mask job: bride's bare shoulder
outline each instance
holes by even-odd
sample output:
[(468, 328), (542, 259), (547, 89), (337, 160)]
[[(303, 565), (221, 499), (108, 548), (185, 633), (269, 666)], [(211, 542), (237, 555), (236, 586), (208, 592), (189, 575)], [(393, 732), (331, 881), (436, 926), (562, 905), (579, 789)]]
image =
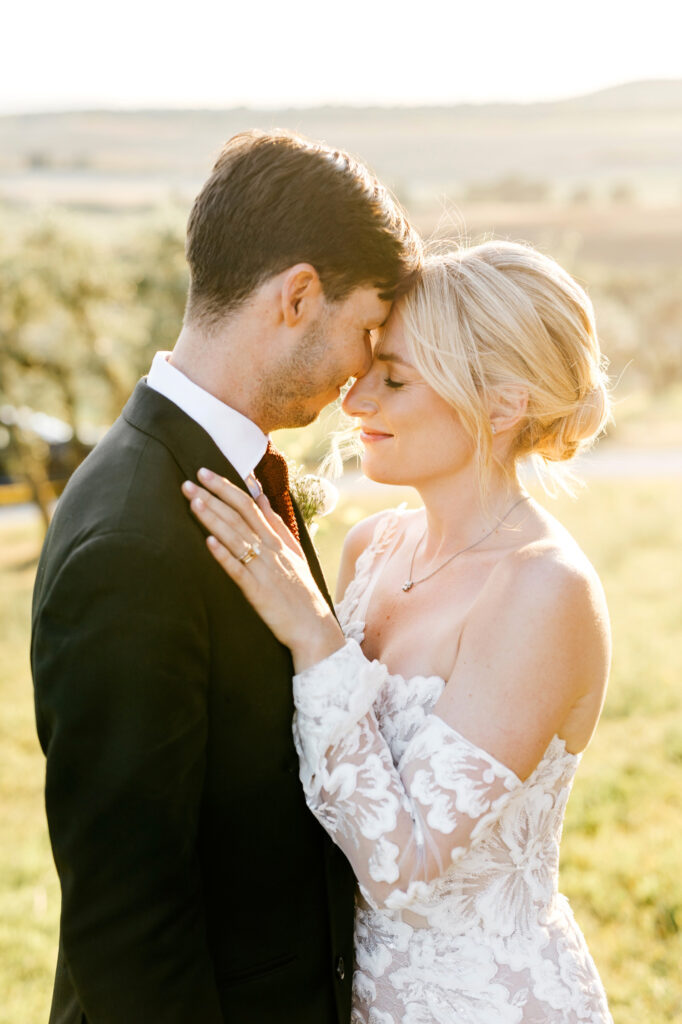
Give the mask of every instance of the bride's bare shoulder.
[(356, 563), (361, 554), (371, 542), (377, 524), (385, 513), (383, 510), (356, 523), (349, 531), (345, 538), (342, 550), (337, 581), (335, 598), (337, 602), (342, 599), (348, 586), (355, 574)]
[(603, 587), (594, 566), (569, 532), (547, 510), (539, 509), (536, 519), (537, 528), (531, 531), (527, 540), (502, 558), (495, 569), (486, 591), (483, 614), (498, 615), (501, 604), (513, 610), (514, 617), (552, 617), (555, 622), (563, 621), (574, 628), (573, 636), (577, 640), (592, 635), (597, 643), (601, 644), (608, 629), (608, 615)]
[(353, 578), (357, 561), (360, 556), (372, 542), (380, 522), (388, 517), (397, 514), (407, 517), (412, 517), (416, 513), (405, 510), (402, 506), (398, 509), (384, 509), (358, 522), (351, 528), (346, 536), (342, 551), (337, 584), (337, 600), (341, 599), (348, 585)]
[(510, 552), (500, 563), (501, 575), (506, 575), (511, 585), (516, 582), (520, 585), (534, 582), (540, 584), (545, 580), (547, 584), (560, 586), (580, 583), (584, 587), (594, 586), (601, 591), (601, 586), (597, 572), (587, 556), (571, 533), (550, 513), (542, 507), (535, 505), (533, 526), (524, 542)]

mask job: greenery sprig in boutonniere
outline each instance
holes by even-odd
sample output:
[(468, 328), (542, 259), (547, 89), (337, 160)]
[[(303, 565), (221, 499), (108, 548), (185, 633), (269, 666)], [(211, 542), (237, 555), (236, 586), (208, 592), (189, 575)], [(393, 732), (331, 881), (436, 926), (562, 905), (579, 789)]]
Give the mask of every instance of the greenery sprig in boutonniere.
[(338, 490), (327, 478), (313, 474), (304, 473), (300, 467), (289, 463), (290, 490), (312, 537), (317, 530), (318, 524), (313, 522), (317, 517), (324, 516), (332, 512), (338, 502)]

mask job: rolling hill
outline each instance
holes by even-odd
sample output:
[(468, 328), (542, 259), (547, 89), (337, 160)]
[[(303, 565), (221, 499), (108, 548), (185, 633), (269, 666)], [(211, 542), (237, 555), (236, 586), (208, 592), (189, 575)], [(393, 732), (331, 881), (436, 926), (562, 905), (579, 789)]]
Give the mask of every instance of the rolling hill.
[(120, 206), (151, 205), (173, 194), (185, 197), (197, 191), (224, 139), (246, 128), (287, 127), (359, 154), (404, 198), (415, 204), (435, 196), (460, 197), (475, 183), (496, 182), (510, 177), (547, 184), (560, 195), (585, 186), (605, 190), (619, 184), (655, 200), (679, 202), (682, 192), (682, 80), (634, 82), (568, 100), (547, 103), (467, 105), (448, 107), (326, 107), (295, 109), (84, 111), (0, 116), (0, 200), (25, 204), (59, 202)]

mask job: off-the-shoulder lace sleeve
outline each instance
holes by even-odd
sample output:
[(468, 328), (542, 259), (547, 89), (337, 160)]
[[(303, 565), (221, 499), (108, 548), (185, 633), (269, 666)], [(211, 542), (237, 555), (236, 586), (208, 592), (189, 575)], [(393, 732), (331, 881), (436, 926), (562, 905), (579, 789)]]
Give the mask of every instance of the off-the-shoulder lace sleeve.
[(294, 736), (299, 755), (301, 779), (309, 808), (348, 857), (366, 897), (376, 906), (407, 907), (422, 885), (438, 877), (467, 850), (473, 839), (492, 826), (520, 781), (512, 771), (462, 736), (436, 714), (428, 714), (395, 766), (371, 707), (388, 674), (383, 664), (367, 661), (355, 640), (349, 638), (344, 647), (294, 678), (295, 721)]

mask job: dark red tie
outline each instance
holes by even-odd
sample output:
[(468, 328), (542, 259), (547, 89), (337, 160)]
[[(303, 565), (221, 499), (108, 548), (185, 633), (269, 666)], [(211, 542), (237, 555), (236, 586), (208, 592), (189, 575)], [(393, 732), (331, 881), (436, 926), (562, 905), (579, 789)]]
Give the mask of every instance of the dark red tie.
[(298, 528), (293, 505), (289, 490), (289, 477), (286, 459), (269, 441), (266, 452), (254, 471), (274, 511), (278, 514), (297, 540), (300, 540)]

